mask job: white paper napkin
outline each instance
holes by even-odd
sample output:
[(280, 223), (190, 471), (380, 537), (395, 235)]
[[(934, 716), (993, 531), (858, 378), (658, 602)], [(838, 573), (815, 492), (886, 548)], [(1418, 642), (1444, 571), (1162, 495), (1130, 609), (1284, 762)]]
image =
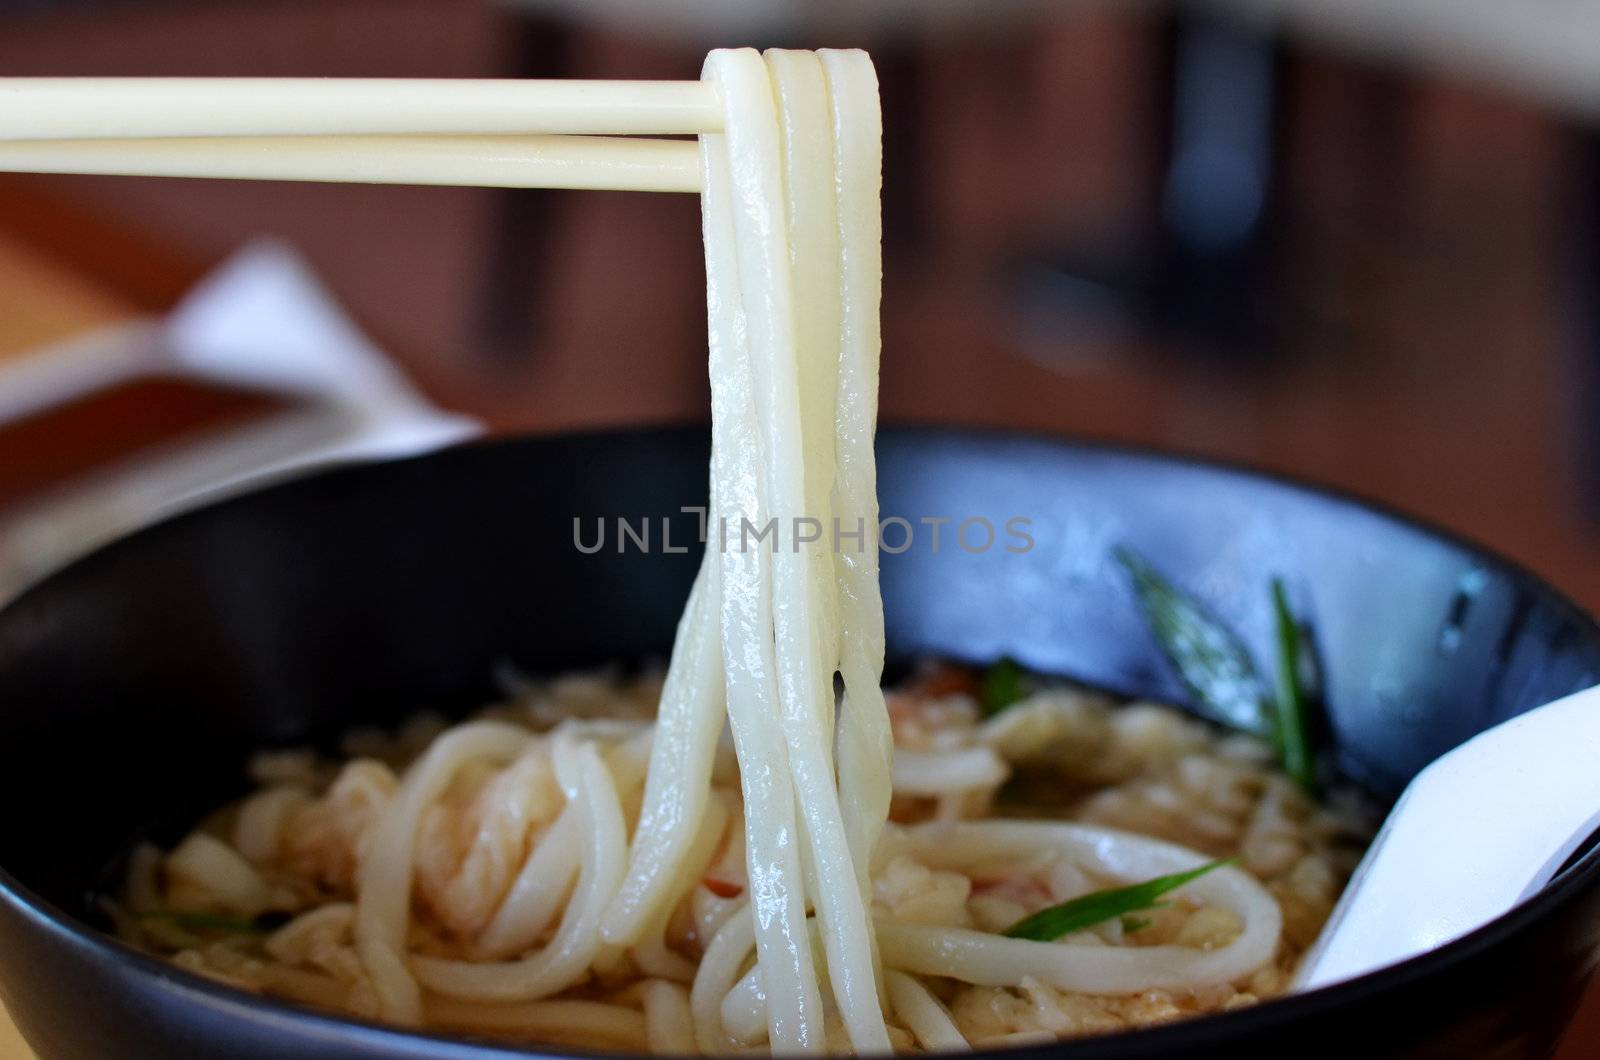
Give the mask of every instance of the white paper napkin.
[(402, 456), (433, 450), (482, 433), (480, 423), (433, 406), (340, 308), (296, 251), (277, 241), (259, 241), (243, 248), (197, 286), (164, 321), (141, 321), (101, 332), (23, 362), (9, 377), (0, 376), (0, 392), (16, 399), (0, 403), (0, 417), (23, 415), (116, 384), (155, 375), (280, 394), (294, 402), (294, 409), (263, 422), (215, 432), (192, 444), (171, 446), (63, 488), (0, 518), (0, 599), (88, 550), (149, 523), (216, 498), (335, 461)]

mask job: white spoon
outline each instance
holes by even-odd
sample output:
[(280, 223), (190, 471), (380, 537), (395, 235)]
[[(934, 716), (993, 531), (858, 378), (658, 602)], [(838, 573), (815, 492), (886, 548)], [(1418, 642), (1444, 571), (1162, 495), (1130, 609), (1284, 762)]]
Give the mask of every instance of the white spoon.
[(1537, 892), (1600, 822), (1600, 685), (1535, 709), (1482, 733), (1428, 765), (1406, 788), (1354, 875), (1318, 940), (1301, 964), (1296, 986), (1305, 989), (1330, 984), (1424, 953), (1484, 925)]

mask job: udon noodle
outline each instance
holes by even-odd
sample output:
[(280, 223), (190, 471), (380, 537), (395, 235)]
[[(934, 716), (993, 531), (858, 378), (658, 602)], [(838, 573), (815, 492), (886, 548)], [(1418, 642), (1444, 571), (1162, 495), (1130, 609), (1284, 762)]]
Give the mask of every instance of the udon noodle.
[[(215, 815), (168, 854), (141, 847), (114, 915), (124, 935), (198, 972), (254, 990), (395, 1024), (622, 1050), (685, 1053), (941, 1050), (1099, 1032), (1243, 1003), (1281, 991), (1296, 956), (1314, 937), (1351, 865), (1349, 829), (1298, 792), (1247, 739), (1223, 737), (1165, 707), (1117, 708), (1061, 685), (981, 721), (968, 679), (945, 667), (885, 698), (873, 440), (877, 402), (881, 136), (875, 72), (863, 52), (712, 52), (703, 71), (725, 104), (724, 132), (701, 137), (713, 432), (709, 542), (661, 680), (574, 676), (522, 689), (512, 702), (456, 726), (417, 724), (397, 737), (359, 736), (339, 764), (277, 753), (255, 763), (258, 792)], [(1168, 905), (1040, 941), (1000, 933), (1030, 912), (1098, 890), (1195, 868), (1221, 853), (1241, 857), (1175, 890)], [(778, 548), (750, 535), (772, 521), (817, 529)], [(1025, 802), (996, 817), (996, 800), (1032, 790)]]

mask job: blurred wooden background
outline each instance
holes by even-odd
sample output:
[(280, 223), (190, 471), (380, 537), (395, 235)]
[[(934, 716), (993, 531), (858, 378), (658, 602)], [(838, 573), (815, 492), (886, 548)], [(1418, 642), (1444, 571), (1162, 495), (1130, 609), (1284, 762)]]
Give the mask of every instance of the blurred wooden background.
[[(1595, 480), (1597, 355), (1591, 271), (1596, 156), (1593, 133), (1545, 107), (1495, 88), (1284, 43), (1267, 48), (1274, 101), (1270, 211), (1242, 275), (1229, 260), (1174, 261), (1161, 225), (1176, 33), (1168, 19), (1065, 5), (972, 32), (856, 32), (826, 43), (867, 43), (881, 56), (891, 139), (883, 401), (885, 418), (1005, 424), (1136, 441), (1238, 459), (1353, 489), (1460, 529), (1525, 561), (1593, 606), (1600, 603)], [(144, 308), (158, 308), (248, 236), (271, 232), (298, 245), (348, 306), (443, 404), (480, 414), (505, 431), (704, 417), (703, 312), (695, 203), (686, 197), (15, 176), (0, 182), (0, 244), (21, 244)], [(268, 1), (66, 7), (0, 21), (0, 73), (484, 76), (540, 72), (589, 76), (692, 77), (708, 41), (524, 18), (497, 6), (439, 0)]]
[[(1008, 425), (1159, 445), (1309, 476), (1445, 524), (1513, 556), (1600, 609), (1600, 456), (1599, 183), (1595, 132), (1575, 116), (1500, 86), (1164, 15), (1064, 4), (1028, 7), (979, 27), (888, 26), (792, 41), (805, 46), (864, 44), (880, 59), (889, 132), (883, 416), (887, 419)], [(108, 321), (159, 311), (247, 237), (272, 233), (299, 247), (342, 301), (438, 402), (512, 431), (703, 418), (707, 413), (697, 205), (688, 197), (49, 177), (0, 177), (0, 359)], [(0, 16), (0, 74), (689, 77), (715, 38), (688, 28), (670, 36), (454, 0), (260, 0), (239, 2), (61, 5)], [(1268, 165), (1246, 235), (1221, 249), (1188, 239), (1174, 220), (1174, 162), (1184, 141), (1242, 137), (1241, 158)], [(1600, 1053), (1600, 1001), (1588, 1007), (1562, 1060)], [(1208, 63), (1222, 63), (1198, 118), (1173, 102)]]

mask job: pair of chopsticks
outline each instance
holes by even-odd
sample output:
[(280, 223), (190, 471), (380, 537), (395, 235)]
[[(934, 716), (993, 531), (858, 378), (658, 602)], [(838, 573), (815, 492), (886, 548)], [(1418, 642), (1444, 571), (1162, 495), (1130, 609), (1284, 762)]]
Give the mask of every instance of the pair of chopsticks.
[(714, 86), (698, 81), (476, 80), (197, 78), (0, 78), (0, 172), (24, 172), (682, 192), (700, 191), (698, 155), (694, 141), (660, 138), (721, 131), (722, 108)]

